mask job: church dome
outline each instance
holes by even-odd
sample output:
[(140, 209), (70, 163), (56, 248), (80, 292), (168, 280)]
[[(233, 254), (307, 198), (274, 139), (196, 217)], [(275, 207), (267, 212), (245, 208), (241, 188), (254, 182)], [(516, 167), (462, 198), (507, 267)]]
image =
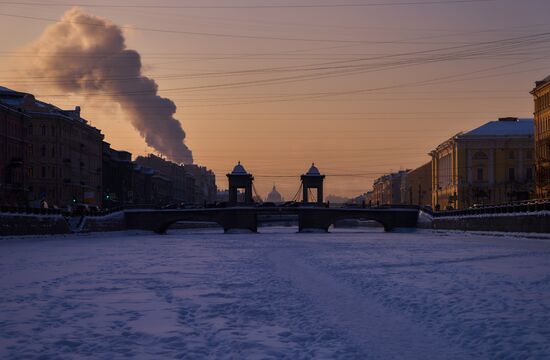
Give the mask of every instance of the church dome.
[(244, 175), (248, 174), (244, 167), (241, 165), (240, 160), (237, 165), (234, 168), (231, 174), (234, 175)]
[(276, 189), (275, 185), (274, 185), (271, 192), (267, 195), (266, 201), (269, 202), (278, 203), (283, 202), (283, 200), (282, 196)]
[(307, 173), (306, 174), (306, 175), (315, 176), (319, 176), (321, 175), (317, 167), (316, 167), (313, 162)]

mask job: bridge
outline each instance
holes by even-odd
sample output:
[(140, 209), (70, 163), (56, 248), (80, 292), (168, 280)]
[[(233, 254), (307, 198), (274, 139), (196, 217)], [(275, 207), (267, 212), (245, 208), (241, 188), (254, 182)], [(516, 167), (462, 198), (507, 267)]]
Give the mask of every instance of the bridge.
[[(257, 233), (259, 219), (267, 219), (297, 217), (300, 232), (308, 230), (317, 230), (328, 231), (330, 226), (341, 220), (355, 219), (376, 221), (382, 225), (387, 232), (397, 228), (407, 228), (416, 227), (419, 213), (419, 208), (393, 208), (389, 207), (377, 208), (330, 208), (323, 201), (323, 182), (325, 177), (313, 163), (307, 172), (300, 177), (301, 185), (295, 196), (293, 204), (298, 206), (257, 206), (253, 196), (255, 192), (253, 184), (254, 177), (238, 162), (231, 173), (227, 174), (229, 186), (228, 193), (228, 201), (224, 207), (192, 209), (137, 209), (125, 211), (125, 220), (127, 228), (149, 230), (164, 234), (170, 226), (178, 221), (214, 222), (218, 224), (227, 232), (231, 230), (249, 230)], [(312, 189), (316, 191), (315, 202), (310, 202), (314, 195)], [(302, 192), (302, 201), (297, 204), (298, 197)]]
[(257, 232), (259, 215), (279, 215), (283, 216), (298, 215), (299, 231), (318, 230), (328, 232), (330, 226), (341, 220), (349, 219), (372, 220), (378, 222), (384, 227), (385, 231), (389, 231), (400, 228), (416, 228), (419, 210), (414, 208), (331, 208), (311, 206), (289, 207), (269, 207), (237, 206), (224, 208), (186, 209), (134, 209), (125, 211), (125, 219), (127, 228), (153, 231), (161, 234), (165, 233), (172, 224), (181, 221), (214, 222), (218, 224), (227, 232), (231, 230), (246, 230)]

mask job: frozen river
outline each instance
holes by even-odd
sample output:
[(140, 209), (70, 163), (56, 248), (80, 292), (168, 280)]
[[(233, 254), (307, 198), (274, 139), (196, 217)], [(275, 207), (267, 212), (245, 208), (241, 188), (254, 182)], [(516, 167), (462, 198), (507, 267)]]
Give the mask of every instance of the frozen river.
[(213, 231), (173, 231), (165, 236), (129, 232), (0, 240), (0, 358), (98, 358), (109, 359), (131, 356), (154, 359), (199, 358), (379, 359), (550, 359), (550, 240), (426, 231), (403, 233), (352, 230), (323, 234), (295, 234), (295, 229), (267, 228), (260, 234), (220, 234)]

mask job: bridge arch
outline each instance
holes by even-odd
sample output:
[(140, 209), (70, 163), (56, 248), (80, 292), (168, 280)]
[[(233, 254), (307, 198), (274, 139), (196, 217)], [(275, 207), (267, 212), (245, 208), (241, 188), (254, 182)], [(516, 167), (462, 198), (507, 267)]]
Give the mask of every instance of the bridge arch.
[[(390, 231), (391, 227), (388, 228), (388, 225), (378, 220), (371, 217), (362, 216), (358, 217), (352, 217), (345, 216), (334, 219), (332, 226), (334, 229), (343, 228), (354, 228), (356, 227), (363, 228), (367, 227), (375, 229), (376, 228), (381, 229), (384, 231)], [(361, 222), (369, 222), (373, 224), (371, 225), (361, 224)]]
[[(226, 231), (221, 224), (217, 221), (211, 220), (202, 220), (183, 218), (177, 220), (160, 224), (157, 227), (154, 231), (159, 234), (165, 234), (171, 230), (185, 229), (202, 228), (206, 228), (215, 230), (218, 229), (222, 232)], [(177, 225), (185, 222), (188, 222), (198, 226), (189, 225), (188, 227), (183, 226), (179, 227)], [(204, 226), (199, 226), (202, 224)]]
[(213, 222), (218, 224), (223, 228), (225, 232), (232, 229), (247, 229), (254, 232), (257, 232), (257, 210), (254, 208), (238, 208), (191, 209), (149, 210), (130, 211), (125, 213), (126, 221), (129, 228), (149, 230), (162, 234), (166, 232), (169, 227), (175, 223), (182, 221)]
[(319, 208), (317, 209), (305, 209), (300, 211), (300, 231), (307, 229), (321, 229), (326, 231), (338, 221), (344, 219), (359, 219), (372, 220), (381, 224), (387, 232), (400, 227), (416, 227), (417, 223), (418, 209), (341, 209)]

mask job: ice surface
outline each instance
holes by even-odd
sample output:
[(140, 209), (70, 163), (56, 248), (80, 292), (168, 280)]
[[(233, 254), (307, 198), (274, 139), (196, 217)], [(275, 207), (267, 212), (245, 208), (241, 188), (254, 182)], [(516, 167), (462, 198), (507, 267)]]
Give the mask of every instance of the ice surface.
[(250, 358), (437, 359), (550, 359), (550, 240), (426, 230), (407, 233), (382, 233), (380, 229), (346, 230), (325, 234), (297, 234), (295, 228), (262, 228), (260, 234), (226, 234), (203, 230), (172, 231), (164, 236), (141, 232), (128, 232), (0, 239), (0, 358), (151, 358), (211, 358), (234, 359)]

